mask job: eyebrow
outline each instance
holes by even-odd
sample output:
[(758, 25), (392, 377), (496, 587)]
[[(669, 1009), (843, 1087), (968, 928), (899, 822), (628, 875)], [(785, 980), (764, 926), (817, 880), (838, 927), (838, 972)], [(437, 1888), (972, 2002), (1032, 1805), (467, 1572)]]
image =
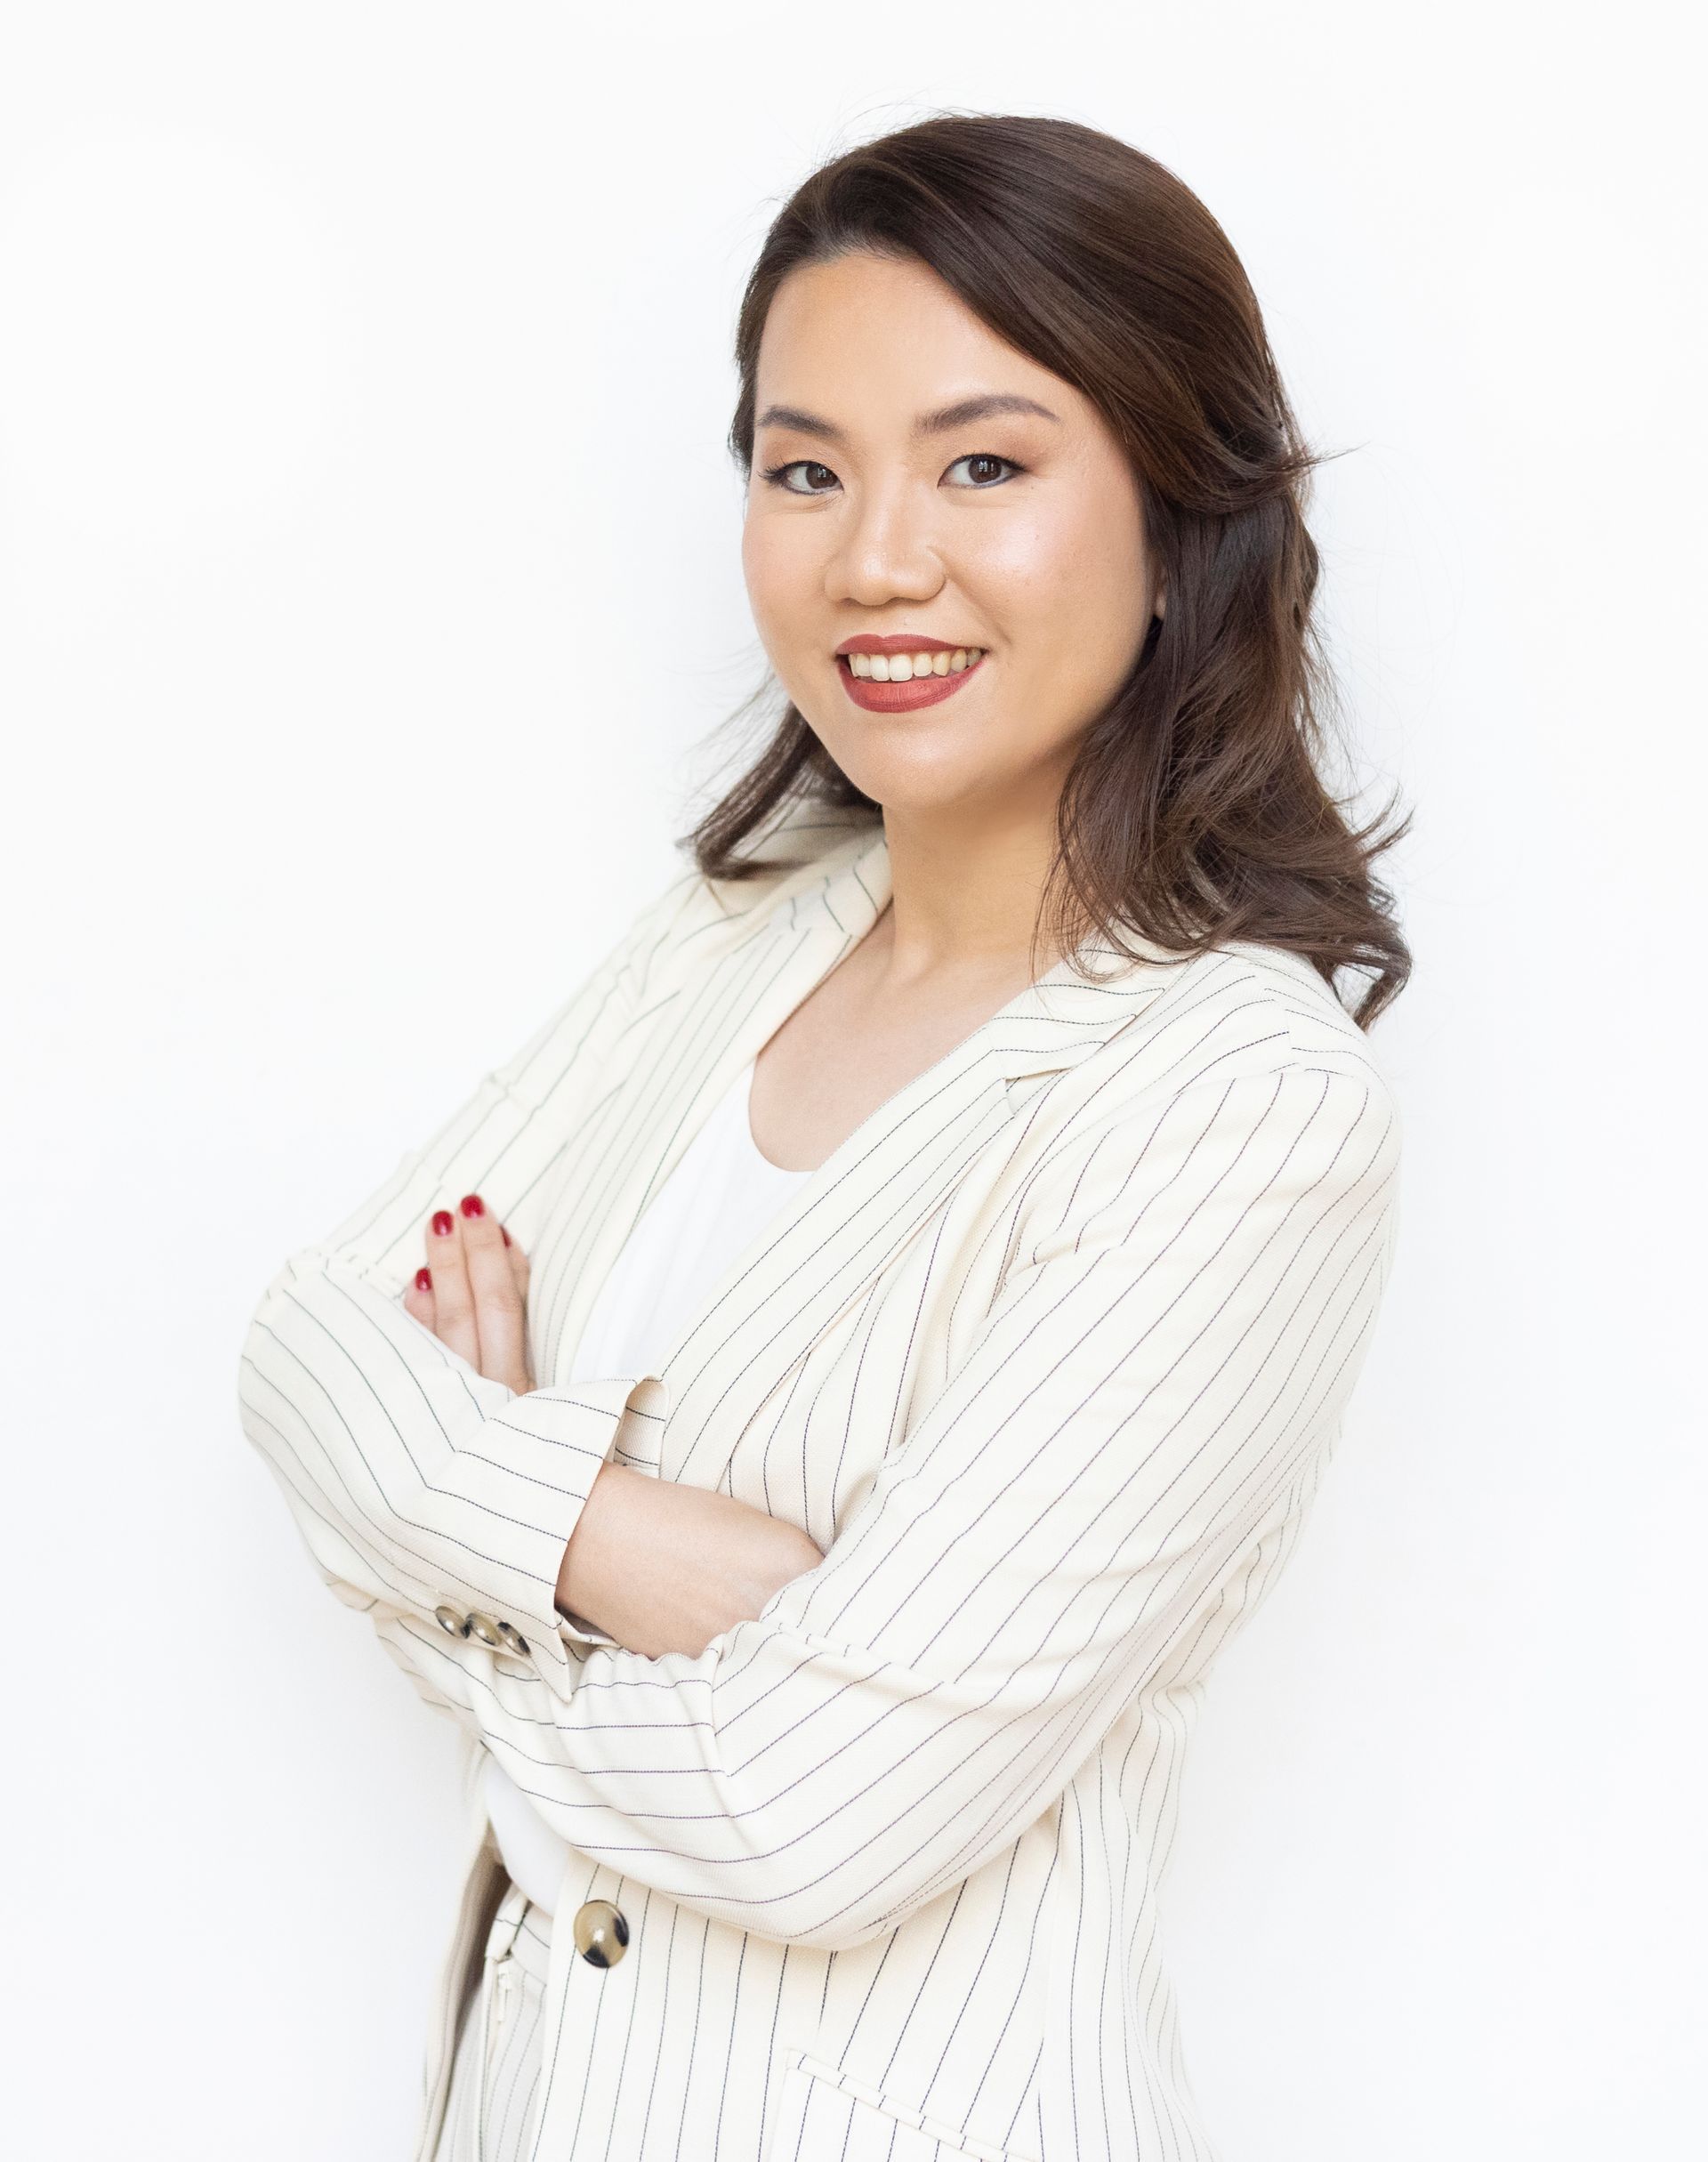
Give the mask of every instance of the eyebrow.
[[(917, 438), (947, 432), (987, 418), (1010, 414), (1035, 415), (1059, 424), (1059, 416), (1035, 400), (1017, 393), (990, 393), (976, 395), (916, 416), (912, 432)], [(798, 407), (773, 403), (760, 415), (755, 426), (775, 425), (845, 445), (846, 432), (828, 419)]]

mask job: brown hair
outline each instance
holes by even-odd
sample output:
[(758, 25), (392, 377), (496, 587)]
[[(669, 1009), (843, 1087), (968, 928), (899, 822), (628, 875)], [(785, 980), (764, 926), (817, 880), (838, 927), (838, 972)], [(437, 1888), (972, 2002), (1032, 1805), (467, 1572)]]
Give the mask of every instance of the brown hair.
[[(759, 344), (773, 295), (791, 270), (859, 249), (927, 265), (1000, 337), (1078, 389), (1100, 409), (1131, 459), (1167, 600), (1123, 690), (1086, 730), (1058, 803), (1052, 935), (1071, 954), (1085, 924), (1117, 946), (1123, 920), (1164, 949), (1189, 953), (1238, 939), (1290, 949), (1308, 958), (1333, 988), (1342, 968), (1368, 976), (1350, 1012), (1366, 1028), (1406, 982), (1411, 957), (1373, 861), (1406, 832), (1410, 816), (1383, 832), (1393, 803), (1365, 825), (1350, 824), (1319, 770), (1339, 695), (1310, 617), (1320, 563), (1302, 512), (1317, 454), (1305, 444), (1282, 386), (1253, 289), (1229, 239), (1203, 203), (1162, 164), (1116, 138), (1071, 121), (1020, 115), (933, 117), (846, 152), (811, 174), (776, 215), (745, 288), (735, 337), (741, 390), (728, 441), (745, 475), (751, 475)], [(791, 701), (765, 749), (684, 839), (704, 875), (738, 880), (758, 868), (739, 844), (795, 801), (882, 812), (847, 778)]]

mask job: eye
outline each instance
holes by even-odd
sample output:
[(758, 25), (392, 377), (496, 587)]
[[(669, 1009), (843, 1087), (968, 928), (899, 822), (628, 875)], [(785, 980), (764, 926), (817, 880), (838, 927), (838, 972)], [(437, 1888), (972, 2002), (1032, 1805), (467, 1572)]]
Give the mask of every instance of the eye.
[[(1027, 469), (1011, 461), (994, 454), (969, 454), (955, 461), (947, 470), (952, 472), (956, 465), (987, 468), (1005, 466), (1011, 474), (1023, 473)], [(999, 484), (1007, 476), (1001, 474), (992, 475), (987, 472), (982, 478), (975, 480), (969, 484), (977, 488), (986, 488)]]
[(783, 488), (785, 491), (805, 495), (828, 494), (828, 489), (817, 487), (794, 488), (782, 477), (799, 469), (816, 474), (826, 475), (834, 482), (836, 477), (828, 467), (818, 462), (808, 460), (797, 460), (762, 469), (761, 477), (768, 484)]
[[(761, 468), (761, 477), (769, 485), (802, 496), (829, 495), (833, 487), (815, 485), (796, 486), (785, 477), (798, 472), (810, 476), (822, 476), (834, 486), (837, 481), (833, 470), (820, 462), (802, 459)], [(946, 469), (952, 473), (958, 465), (983, 469), (974, 479), (955, 485), (965, 486), (982, 492), (1028, 470), (1017, 462), (994, 454), (967, 454)], [(1003, 472), (992, 472), (993, 467), (1007, 469)]]

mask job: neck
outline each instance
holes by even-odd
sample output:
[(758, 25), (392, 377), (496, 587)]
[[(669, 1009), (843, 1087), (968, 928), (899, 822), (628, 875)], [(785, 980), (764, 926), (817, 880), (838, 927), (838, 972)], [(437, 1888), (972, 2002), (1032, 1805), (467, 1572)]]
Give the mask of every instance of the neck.
[[(1041, 817), (1035, 810), (999, 818), (956, 819), (885, 810), (884, 826), (891, 882), (890, 901), (871, 935), (880, 945), (888, 978), (900, 985), (937, 976), (1011, 981), (1021, 988), (1034, 980), (1032, 941), (1039, 905), (1054, 853), (1054, 804), (1050, 803)], [(1059, 956), (1046, 942), (1035, 965), (1042, 973)]]

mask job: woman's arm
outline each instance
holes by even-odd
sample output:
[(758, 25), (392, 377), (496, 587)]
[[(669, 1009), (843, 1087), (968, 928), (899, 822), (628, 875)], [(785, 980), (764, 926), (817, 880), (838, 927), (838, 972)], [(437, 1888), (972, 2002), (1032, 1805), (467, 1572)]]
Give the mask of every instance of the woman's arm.
[(573, 1688), (500, 1664), (484, 1646), (447, 1637), (407, 1601), (374, 1612), (382, 1642), (419, 1684), (455, 1706), (559, 1832), (583, 1851), (713, 1917), (777, 1939), (837, 1948), (874, 1938), (1002, 1851), (1052, 1802), (1135, 1695), (1188, 1685), (1258, 1603), (1319, 1479), (1369, 1335), (1391, 1250), (1397, 1138), (1391, 1104), (1374, 1074), (1290, 1065), (1124, 1106), (1055, 1158), (1029, 1189), (1022, 1253), (967, 1356), (872, 1483), (824, 1559), (696, 1657), (576, 1645)]
[[(556, 1607), (576, 1637), (657, 1656), (673, 1650), (697, 1654), (723, 1631), (755, 1616), (780, 1586), (822, 1559), (818, 1547), (800, 1529), (722, 1494), (664, 1482), (608, 1461), (597, 1473), (570, 1534), (557, 1578)], [(525, 1249), (474, 1193), (457, 1210), (433, 1216), (424, 1239), (429, 1265), (403, 1292), (404, 1309), (476, 1371), (524, 1396), (535, 1389), (528, 1355), (528, 1295), (533, 1271)]]
[(559, 1608), (594, 1624), (576, 1635), (655, 1659), (671, 1652), (696, 1656), (740, 1622), (756, 1618), (777, 1592), (823, 1560), (823, 1553), (803, 1530), (729, 1496), (608, 1464), (599, 1473), (568, 1545), (558, 1589)]
[(268, 1287), (252, 1318), (240, 1356), (239, 1410), (245, 1432), (274, 1472), (321, 1576), (351, 1606), (432, 1614), (446, 1602), (501, 1617), (529, 1643), (529, 1656), (560, 1690), (569, 1681), (568, 1643), (585, 1634), (558, 1614), (553, 1599), (567, 1546), (600, 1468), (620, 1443), (641, 1458), (657, 1457), (645, 1423), (661, 1416), (657, 1377), (633, 1374), (525, 1393), (471, 1368), (403, 1308), (400, 1295), (420, 1262), (424, 1230), (433, 1212), (475, 1190), (525, 1242), (550, 1206), (557, 1165), (579, 1123), (598, 1116), (600, 1079), (641, 1010), (651, 959), (706, 889), (693, 872), (675, 879), (649, 905), (574, 996), (365, 1202), (320, 1243), (297, 1251)]

